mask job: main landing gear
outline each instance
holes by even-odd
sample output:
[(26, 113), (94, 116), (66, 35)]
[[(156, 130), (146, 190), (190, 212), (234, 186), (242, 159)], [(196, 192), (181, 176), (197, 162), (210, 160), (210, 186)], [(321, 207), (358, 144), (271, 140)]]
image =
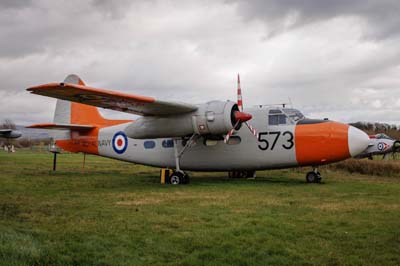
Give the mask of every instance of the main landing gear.
[(306, 175), (306, 179), (307, 183), (320, 183), (322, 178), (320, 172), (319, 174), (318, 169), (317, 167), (313, 167), (313, 171), (308, 172)]
[(169, 178), (170, 184), (175, 185), (184, 184), (188, 184), (190, 181), (189, 175), (183, 171), (179, 170), (175, 170)]
[(175, 161), (176, 169), (171, 175), (169, 178), (169, 183), (174, 185), (185, 184), (189, 184), (190, 180), (189, 175), (180, 169), (180, 160), (186, 149), (192, 147), (198, 137), (198, 135), (197, 134), (193, 134), (188, 140), (185, 140), (181, 143), (185, 145), (184, 146), (181, 151), (178, 151), (178, 139), (174, 139), (174, 149)]

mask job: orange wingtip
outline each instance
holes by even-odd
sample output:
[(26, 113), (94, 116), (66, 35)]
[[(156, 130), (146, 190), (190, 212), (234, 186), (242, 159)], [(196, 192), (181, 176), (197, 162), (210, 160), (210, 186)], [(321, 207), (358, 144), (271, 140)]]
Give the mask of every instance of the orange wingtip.
[(69, 89), (93, 93), (93, 94), (114, 96), (125, 98), (147, 103), (151, 103), (155, 102), (155, 98), (145, 96), (129, 94), (115, 91), (108, 90), (99, 88), (95, 88), (87, 86), (68, 83), (47, 83), (49, 84), (45, 84), (31, 87), (26, 90), (32, 92), (37, 92), (50, 90), (61, 89)]

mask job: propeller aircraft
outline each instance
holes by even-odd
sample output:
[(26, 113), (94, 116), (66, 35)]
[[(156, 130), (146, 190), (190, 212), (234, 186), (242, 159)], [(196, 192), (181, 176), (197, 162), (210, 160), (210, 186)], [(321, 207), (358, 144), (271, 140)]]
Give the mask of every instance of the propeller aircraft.
[(6, 139), (6, 144), (5, 142), (4, 147), (5, 151), (11, 152), (15, 152), (14, 145), (12, 145), (12, 139), (14, 139), (18, 138), (22, 136), (22, 134), (20, 131), (13, 129), (7, 128), (9, 129), (0, 129), (0, 138), (3, 139), (3, 138)]
[(355, 157), (358, 158), (368, 158), (371, 160), (373, 159), (373, 155), (383, 155), (383, 159), (388, 159), (388, 158), (390, 154), (394, 155), (395, 153), (400, 151), (400, 141), (394, 139), (382, 133), (377, 134), (369, 136), (370, 140), (370, 144), (369, 144), (367, 149)]
[(0, 138), (13, 139), (18, 138), (22, 136), (22, 133), (19, 131), (11, 129), (0, 129)]
[[(212, 101), (201, 104), (194, 104), (159, 100), (151, 97), (135, 95), (87, 86), (77, 75), (69, 75), (63, 82), (45, 84), (26, 89), (31, 93), (56, 98), (58, 98), (53, 123), (35, 124), (29, 128), (55, 129), (59, 130), (55, 137), (56, 145), (67, 151), (87, 153), (150, 166), (175, 169), (169, 178), (171, 184), (184, 184), (189, 182), (189, 175), (183, 170), (200, 171), (228, 171), (230, 176), (251, 175), (257, 170), (261, 170), (307, 166), (311, 166), (313, 170), (307, 173), (306, 182), (320, 182), (321, 176), (318, 170), (318, 166), (354, 157), (366, 149), (370, 141), (368, 135), (353, 126), (333, 121), (306, 118), (298, 109), (265, 106), (244, 109), (242, 98), (239, 74), (238, 77), (237, 102), (227, 101)], [(142, 116), (136, 120), (111, 120), (103, 118), (96, 106)]]

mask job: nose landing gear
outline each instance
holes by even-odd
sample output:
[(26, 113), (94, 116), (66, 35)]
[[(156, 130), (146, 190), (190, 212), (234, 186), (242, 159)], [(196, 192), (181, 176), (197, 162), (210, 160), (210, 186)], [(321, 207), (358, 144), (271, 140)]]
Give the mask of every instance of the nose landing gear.
[(313, 171), (308, 172), (306, 175), (306, 179), (307, 183), (320, 183), (322, 178), (320, 172), (319, 174), (318, 169), (319, 168), (315, 167), (314, 166)]

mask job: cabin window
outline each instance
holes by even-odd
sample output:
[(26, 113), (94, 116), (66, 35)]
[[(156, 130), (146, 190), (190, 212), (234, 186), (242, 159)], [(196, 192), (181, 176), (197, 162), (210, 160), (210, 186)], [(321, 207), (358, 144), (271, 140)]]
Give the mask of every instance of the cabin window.
[(162, 143), (162, 147), (167, 148), (172, 148), (174, 145), (174, 143), (172, 139), (166, 139), (168, 140), (163, 140)]
[(156, 144), (155, 141), (145, 141), (144, 144), (144, 148), (147, 149), (151, 149), (155, 148)]

